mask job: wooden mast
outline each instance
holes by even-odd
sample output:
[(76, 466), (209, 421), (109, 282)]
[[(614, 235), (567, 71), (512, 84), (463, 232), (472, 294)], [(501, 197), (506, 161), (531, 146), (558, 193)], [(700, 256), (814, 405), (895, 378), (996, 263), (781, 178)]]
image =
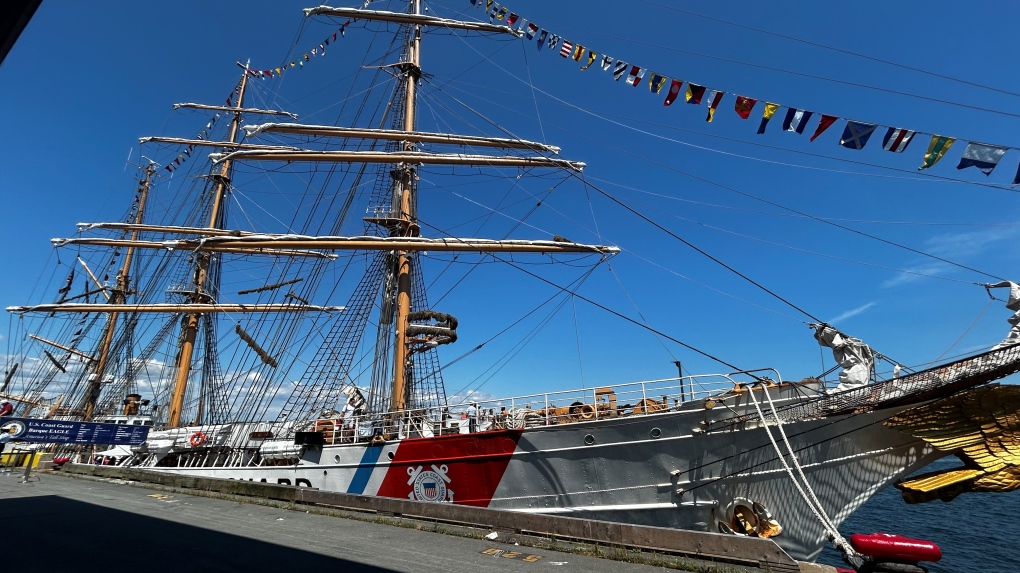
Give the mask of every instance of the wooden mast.
[[(110, 352), (119, 316), (119, 312), (111, 312), (108, 316), (102, 337), (101, 345), (93, 372), (87, 388), (84, 416), (85, 421), (92, 419), (101, 391), (104, 376), (111, 357)], [(118, 274), (116, 287), (109, 299), (109, 303), (113, 305), (121, 305), (126, 301), (130, 286), (130, 270), (135, 250), (134, 246), (127, 248), (122, 267)], [(145, 174), (139, 189), (138, 204), (134, 219), (134, 225), (142, 224), (152, 176), (155, 172), (155, 165), (151, 162), (145, 167)], [(139, 230), (134, 230), (131, 236), (132, 241), (138, 240)]]
[[(183, 317), (180, 349), (177, 360), (175, 380), (166, 422), (169, 427), (179, 426), (181, 419), (190, 370), (201, 313), (190, 313)], [(223, 200), (229, 187), (232, 167), (232, 161), (228, 159), (222, 162), (219, 174), (214, 177), (216, 183), (208, 228), (219, 228)], [(192, 303), (208, 302), (207, 287), (211, 257), (211, 253), (198, 253), (195, 271), (195, 288), (191, 298)], [(248, 74), (247, 66), (245, 66), (235, 106), (232, 110), (234, 116), (230, 127), (229, 143), (236, 143), (236, 137), (240, 127)]]
[[(406, 250), (399, 250), (397, 254), (397, 282), (393, 372), (391, 388), (391, 411), (397, 413), (407, 408), (410, 397), (410, 388), (408, 384), (408, 375), (410, 368), (407, 330), (409, 326), (409, 315), (411, 311), (411, 268), (412, 258)], [(404, 66), (405, 80), (404, 131), (410, 133), (416, 132), (415, 104), (416, 100), (416, 80), (421, 77), (420, 59), (421, 37), (421, 26), (415, 23), (411, 25), (412, 29), (407, 62)], [(399, 208), (398, 219), (400, 223), (398, 231), (404, 237), (418, 236), (419, 230), (416, 219), (414, 195), (416, 173), (411, 163), (403, 163), (401, 171), (400, 190), (395, 202)], [(414, 151), (414, 142), (408, 139), (403, 142), (403, 151), (408, 152)], [(420, 15), (420, 0), (411, 0), (413, 15)]]

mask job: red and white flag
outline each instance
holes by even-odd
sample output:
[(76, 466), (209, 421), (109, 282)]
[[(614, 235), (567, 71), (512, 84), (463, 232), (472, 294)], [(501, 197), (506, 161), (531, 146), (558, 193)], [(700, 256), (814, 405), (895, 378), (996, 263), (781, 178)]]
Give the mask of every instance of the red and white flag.
[(646, 70), (641, 68), (638, 66), (632, 66), (626, 80), (628, 84), (637, 87), (640, 83), (646, 72)]
[(563, 40), (561, 47), (560, 53), (561, 57), (567, 58), (571, 56), (573, 49), (573, 43), (567, 40)]

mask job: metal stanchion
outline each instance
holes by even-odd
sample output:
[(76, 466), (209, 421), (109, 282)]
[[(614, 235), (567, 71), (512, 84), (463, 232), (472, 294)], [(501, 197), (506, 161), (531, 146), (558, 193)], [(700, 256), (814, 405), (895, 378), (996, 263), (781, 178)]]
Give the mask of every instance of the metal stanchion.
[(27, 456), (25, 460), (25, 471), (22, 479), (20, 483), (29, 483), (30, 479), (32, 466), (35, 460), (36, 452), (35, 450), (29, 450)]

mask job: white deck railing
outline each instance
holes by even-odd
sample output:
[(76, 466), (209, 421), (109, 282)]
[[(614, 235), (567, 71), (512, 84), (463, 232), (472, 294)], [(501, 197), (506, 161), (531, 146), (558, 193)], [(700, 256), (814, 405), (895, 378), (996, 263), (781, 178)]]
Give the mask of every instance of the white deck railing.
[(442, 409), (407, 410), (399, 421), (383, 414), (322, 418), (316, 421), (313, 431), (324, 433), (327, 444), (360, 443), (381, 438), (430, 436), (496, 429), (520, 429), (655, 413), (681, 409), (684, 404), (733, 390), (755, 378), (754, 373), (767, 372), (777, 382), (781, 382), (778, 372), (771, 368), (758, 371), (729, 374), (695, 375), (606, 386), (542, 393), (498, 399), (467, 401)]

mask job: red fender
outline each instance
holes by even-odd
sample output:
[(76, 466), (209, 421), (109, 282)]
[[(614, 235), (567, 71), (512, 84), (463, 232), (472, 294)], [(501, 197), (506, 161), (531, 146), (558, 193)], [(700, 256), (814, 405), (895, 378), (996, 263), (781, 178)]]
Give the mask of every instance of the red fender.
[(942, 556), (941, 551), (937, 545), (930, 541), (912, 539), (898, 535), (882, 533), (875, 533), (871, 534), (853, 534), (849, 540), (853, 548), (860, 553), (870, 557), (876, 561), (889, 561), (911, 563), (922, 561), (935, 562), (940, 560)]

